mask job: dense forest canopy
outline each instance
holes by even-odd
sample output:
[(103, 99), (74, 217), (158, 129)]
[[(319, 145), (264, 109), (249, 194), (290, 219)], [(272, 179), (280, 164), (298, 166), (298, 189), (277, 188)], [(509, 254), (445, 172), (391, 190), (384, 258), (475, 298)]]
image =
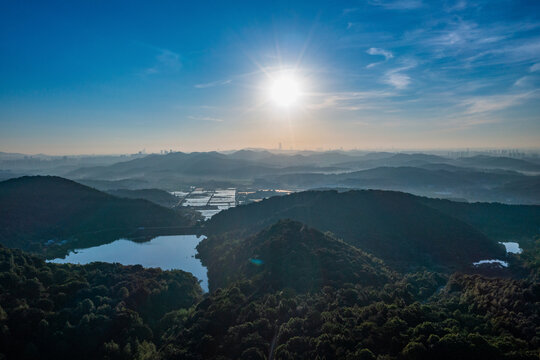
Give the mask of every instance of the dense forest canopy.
[(209, 276), (212, 280), (209, 288), (214, 289), (226, 286), (237, 280), (250, 279), (263, 289), (274, 290), (289, 288), (299, 292), (316, 291), (327, 285), (337, 285), (347, 283), (382, 286), (393, 278), (392, 272), (378, 259), (329, 235), (324, 234), (301, 223), (288, 220), (282, 220), (257, 234), (241, 241), (229, 240), (227, 236), (210, 238), (201, 242), (198, 247), (199, 255), (209, 270)]
[[(71, 359), (75, 353), (80, 359), (280, 359), (366, 359), (389, 360), (416, 359), (539, 359), (540, 339), (540, 238), (537, 231), (539, 207), (457, 203), (385, 191), (310, 191), (270, 199), (224, 211), (199, 228), (209, 236), (198, 245), (198, 256), (207, 268), (211, 293), (203, 294), (198, 280), (189, 273), (115, 264), (63, 265), (49, 263), (20, 250), (0, 247), (0, 359)], [(95, 225), (102, 229), (118, 220), (127, 227), (140, 222), (166, 225), (190, 224), (191, 220), (174, 211), (143, 200), (121, 199), (61, 178), (38, 177), (0, 183), (0, 200), (10, 212), (0, 243), (6, 246), (21, 247), (41, 254), (43, 236), (76, 236), (82, 230)], [(495, 256), (510, 262), (508, 270), (496, 266), (472, 267), (472, 261)], [(505, 254), (501, 235), (521, 240), (522, 254)]]
[(202, 291), (197, 279), (190, 274), (182, 271), (162, 271), (158, 269), (145, 269), (140, 266), (122, 266), (118, 264), (96, 263), (83, 266), (51, 264), (21, 251), (0, 247), (0, 353), (10, 359), (71, 359), (75, 353), (78, 359), (116, 358), (122, 359), (145, 358), (156, 351), (155, 343), (173, 321), (186, 317), (191, 306), (201, 299)]
[[(489, 238), (467, 221), (466, 215), (461, 220), (446, 209), (440, 210), (426, 204), (424, 198), (417, 197), (402, 193), (372, 190), (339, 192), (335, 191), (308, 191), (281, 197), (275, 197), (217, 214), (205, 225), (205, 231), (209, 234), (233, 232), (241, 234), (252, 234), (280, 219), (288, 218), (297, 220), (323, 231), (330, 231), (346, 242), (380, 258), (395, 268), (404, 269), (425, 266), (439, 269), (443, 267), (464, 269), (480, 259), (504, 258), (504, 248), (493, 239)], [(540, 207), (528, 207), (526, 221), (540, 223)]]
[[(257, 359), (336, 359), (537, 359), (540, 346), (540, 286), (537, 278), (531, 277), (520, 280), (459, 274), (449, 275), (426, 271), (401, 275), (388, 273), (383, 263), (352, 249), (349, 267), (354, 268), (356, 262), (372, 264), (385, 282), (371, 281), (371, 273), (344, 274), (337, 271), (327, 276), (334, 281), (319, 282), (307, 292), (294, 279), (285, 282), (281, 267), (276, 268), (272, 256), (257, 272), (244, 267), (242, 280), (231, 279), (220, 288), (203, 297), (196, 279), (185, 273), (99, 263), (83, 266), (50, 264), (20, 251), (0, 248), (0, 331), (0, 357), (24, 359), (41, 358), (70, 358), (77, 352), (78, 358), (139, 359)], [(280, 234), (304, 225), (283, 221), (248, 242), (262, 242), (262, 247), (281, 243)], [(318, 244), (338, 241), (304, 228), (306, 234), (313, 234)], [(313, 274), (309, 260), (306, 268), (296, 267), (299, 275)], [(308, 238), (295, 234), (299, 238), (291, 245), (298, 250)], [(333, 243), (336, 251), (344, 250), (350, 245)], [(294, 255), (303, 256), (318, 250), (309, 248)], [(242, 252), (230, 254), (242, 258)]]

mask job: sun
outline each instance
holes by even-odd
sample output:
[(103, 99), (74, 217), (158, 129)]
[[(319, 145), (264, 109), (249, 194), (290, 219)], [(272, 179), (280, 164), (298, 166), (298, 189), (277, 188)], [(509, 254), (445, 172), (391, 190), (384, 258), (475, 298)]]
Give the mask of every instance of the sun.
[(282, 74), (272, 80), (270, 87), (270, 97), (273, 102), (277, 105), (281, 107), (289, 107), (297, 103), (301, 95), (300, 83), (293, 75), (289, 74)]

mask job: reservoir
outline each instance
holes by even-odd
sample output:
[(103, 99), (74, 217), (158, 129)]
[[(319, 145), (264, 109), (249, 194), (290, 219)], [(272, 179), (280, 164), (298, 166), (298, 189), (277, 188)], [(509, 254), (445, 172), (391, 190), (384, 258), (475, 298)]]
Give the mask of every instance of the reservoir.
[(522, 253), (522, 250), (517, 242), (500, 242), (500, 244), (504, 245), (506, 249), (507, 253), (519, 254)]
[(208, 281), (206, 268), (201, 264), (200, 260), (195, 258), (196, 251), (196, 247), (200, 241), (204, 239), (204, 236), (198, 237), (195, 235), (175, 235), (171, 236), (159, 236), (147, 242), (139, 243), (124, 239), (120, 239), (108, 244), (98, 246), (84, 249), (78, 249), (64, 257), (51, 260), (49, 262), (58, 263), (87, 264), (93, 262), (100, 262), (119, 263), (125, 265), (134, 265), (138, 264), (148, 268), (160, 268), (163, 270), (170, 270), (177, 269), (192, 273), (200, 281), (203, 291), (208, 292)]

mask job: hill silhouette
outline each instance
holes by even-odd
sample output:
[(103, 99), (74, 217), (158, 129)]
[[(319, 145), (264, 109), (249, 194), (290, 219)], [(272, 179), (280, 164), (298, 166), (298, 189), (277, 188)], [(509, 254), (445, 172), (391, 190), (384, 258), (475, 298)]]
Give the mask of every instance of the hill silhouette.
[(235, 281), (247, 279), (254, 281), (262, 291), (278, 290), (286, 288), (291, 288), (299, 292), (314, 291), (328, 285), (336, 287), (348, 283), (367, 285), (382, 285), (392, 278), (391, 272), (376, 258), (341, 241), (299, 222), (288, 220), (282, 220), (255, 235), (239, 241), (235, 237), (229, 238), (219, 236), (203, 240), (197, 248), (204, 265), (208, 267), (211, 290), (229, 285)]
[(281, 219), (291, 219), (302, 222), (321, 231), (330, 231), (346, 242), (379, 257), (389, 265), (405, 270), (419, 266), (461, 268), (469, 267), (472, 262), (488, 258), (498, 258), (505, 255), (503, 247), (487, 237), (471, 225), (420, 202), (418, 197), (396, 192), (368, 190), (341, 192), (331, 191), (309, 191), (264, 200), (260, 202), (234, 208), (215, 215), (206, 225), (205, 233), (214, 234), (231, 232), (235, 233), (252, 234), (257, 232)]
[(143, 158), (122, 162), (107, 166), (91, 167), (82, 168), (74, 171), (67, 175), (71, 178), (81, 179), (90, 178), (114, 180), (132, 177), (152, 177), (154, 173), (165, 174), (179, 174), (199, 177), (220, 175), (221, 176), (238, 176), (242, 177), (260, 174), (271, 169), (243, 159), (230, 158), (226, 155), (216, 152), (198, 153), (200, 152), (188, 153), (177, 152), (164, 155), (149, 155)]
[(474, 203), (458, 202), (442, 199), (435, 199), (424, 197), (418, 197), (411, 195), (407, 195), (426, 205), (469, 224), (490, 238), (499, 241), (522, 241), (529, 242), (536, 236), (540, 235), (540, 205), (512, 205), (497, 203), (490, 203), (478, 202)]
[(161, 206), (170, 208), (174, 207), (178, 205), (180, 200), (179, 198), (166, 191), (158, 189), (141, 189), (137, 190), (121, 189), (115, 190), (110, 190), (106, 192), (112, 195), (120, 198), (139, 199), (144, 199), (157, 204)]
[(35, 176), (12, 179), (0, 183), (0, 207), (3, 213), (0, 219), (0, 243), (8, 247), (13, 247), (40, 252), (46, 249), (45, 243), (57, 243), (65, 239), (74, 244), (79, 240), (91, 238), (105, 238), (108, 231), (116, 231), (113, 236), (126, 235), (139, 227), (155, 227), (188, 226), (192, 221), (178, 213), (145, 200), (126, 199), (118, 198), (64, 178), (45, 176)]
[(483, 168), (490, 168), (507, 169), (523, 171), (529, 171), (540, 172), (540, 165), (533, 162), (521, 159), (512, 158), (508, 157), (498, 157), (482, 155), (477, 155), (477, 156), (458, 158), (455, 163), (471, 166)]

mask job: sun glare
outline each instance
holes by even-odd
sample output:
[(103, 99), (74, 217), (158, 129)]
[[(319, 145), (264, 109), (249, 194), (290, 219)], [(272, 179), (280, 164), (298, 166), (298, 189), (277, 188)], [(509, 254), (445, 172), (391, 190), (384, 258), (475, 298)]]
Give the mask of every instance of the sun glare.
[(273, 102), (277, 105), (281, 107), (289, 107), (293, 105), (298, 101), (301, 94), (300, 86), (298, 80), (294, 76), (287, 74), (282, 74), (281, 76), (273, 80), (271, 84), (270, 91), (270, 96)]

